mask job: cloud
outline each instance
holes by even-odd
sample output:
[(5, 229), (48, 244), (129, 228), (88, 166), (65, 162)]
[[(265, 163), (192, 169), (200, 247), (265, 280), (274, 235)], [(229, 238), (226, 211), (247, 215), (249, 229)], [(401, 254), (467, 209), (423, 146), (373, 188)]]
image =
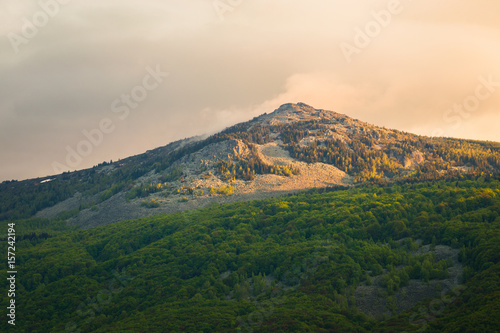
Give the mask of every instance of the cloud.
[[(87, 1), (83, 3), (71, 1), (60, 9), (16, 54), (7, 36), (11, 33), (22, 34), (24, 18), (30, 20), (41, 10), (39, 4), (6, 0), (3, 4), (0, 51), (0, 179), (23, 178), (53, 174), (52, 161), (63, 162), (67, 154), (66, 146), (75, 147), (84, 137), (81, 131), (95, 129), (103, 118), (110, 118), (117, 127), (76, 168), (89, 167), (105, 160), (127, 157), (181, 138), (215, 131), (265, 112), (271, 112), (282, 103), (301, 101), (319, 108), (330, 109), (378, 125), (427, 134), (438, 128), (447, 135), (478, 139), (500, 140), (495, 130), (485, 130), (484, 126), (494, 123), (500, 113), (500, 91), (496, 91), (457, 127), (444, 119), (446, 111), (475, 92), (479, 76), (492, 75), (500, 81), (500, 69), (497, 64), (500, 53), (500, 24), (497, 19), (500, 3), (492, 0), (401, 1), (402, 9), (348, 64), (339, 46), (342, 42), (353, 43), (357, 28), (363, 29), (374, 20), (373, 12), (386, 11), (389, 2), (380, 0), (331, 1), (313, 0), (242, 1), (220, 19), (211, 0), (176, 1)], [(157, 65), (170, 73), (168, 78), (122, 121), (111, 109), (112, 102), (141, 83), (147, 68)]]

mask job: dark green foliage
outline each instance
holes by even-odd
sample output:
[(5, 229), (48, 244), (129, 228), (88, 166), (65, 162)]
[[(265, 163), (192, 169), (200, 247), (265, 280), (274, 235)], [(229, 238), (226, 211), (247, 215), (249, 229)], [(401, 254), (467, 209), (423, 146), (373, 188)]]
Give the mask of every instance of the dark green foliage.
[[(267, 332), (366, 332), (417, 331), (423, 326), (413, 325), (420, 317), (409, 318), (420, 306), (429, 307), (429, 301), (384, 322), (377, 322), (358, 313), (351, 289), (374, 276), (387, 272), (382, 282), (388, 295), (407, 284), (410, 278), (428, 280), (445, 278), (448, 262), (435, 260), (432, 254), (412, 255), (417, 248), (416, 239), (422, 239), (425, 244), (445, 244), (460, 249), (460, 258), (464, 267), (464, 286), (433, 320), (425, 322), (431, 331), (494, 331), (498, 326), (499, 261), (500, 249), (499, 243), (500, 183), (497, 179), (429, 182), (327, 191), (316, 191), (266, 200), (231, 204), (175, 214), (150, 217), (87, 230), (71, 231), (61, 221), (31, 220), (16, 222), (17, 238), (17, 264), (19, 269), (16, 330), (23, 332), (62, 332), (67, 327), (76, 327), (83, 332), (178, 332), (233, 332), (239, 327), (244, 331)], [(6, 292), (0, 295), (2, 307), (7, 303)], [(0, 242), (0, 251), (6, 252), (6, 242)], [(7, 222), (0, 222), (0, 229), (5, 230)], [(4, 291), (7, 286), (4, 279), (1, 286)], [(394, 300), (388, 296), (388, 305)]]
[(126, 199), (129, 200), (139, 197), (146, 197), (150, 195), (151, 194), (156, 193), (163, 190), (164, 188), (162, 184), (160, 183), (156, 184), (150, 183), (152, 184), (143, 185), (135, 187), (129, 191), (126, 195)]
[[(350, 141), (338, 139), (328, 139), (301, 146), (299, 141), (306, 137), (319, 137), (319, 134), (329, 129), (329, 124), (324, 124), (319, 121), (307, 121), (272, 127), (273, 131), (279, 131), (282, 139), (291, 156), (300, 160), (311, 163), (322, 162), (334, 165), (345, 172), (353, 176), (357, 182), (375, 181), (387, 178), (417, 178), (421, 180), (439, 179), (441, 171), (446, 171), (448, 176), (455, 176), (460, 171), (451, 169), (457, 166), (467, 166), (477, 175), (484, 174), (488, 176), (500, 168), (500, 147), (498, 143), (445, 138), (436, 138), (432, 139), (398, 131), (392, 131), (388, 134), (380, 129), (374, 130), (355, 129), (347, 135)], [(414, 172), (410, 173), (404, 167), (406, 160), (411, 159), (416, 151), (424, 153), (427, 157), (417, 165)]]
[(220, 176), (221, 179), (226, 180), (242, 179), (246, 180), (250, 180), (254, 179), (256, 174), (274, 174), (288, 177), (299, 174), (299, 170), (291, 166), (277, 165), (269, 165), (265, 163), (259, 158), (255, 146), (251, 145), (251, 150), (250, 157), (245, 158), (239, 157), (236, 162), (230, 161), (219, 161), (216, 165), (216, 171)]

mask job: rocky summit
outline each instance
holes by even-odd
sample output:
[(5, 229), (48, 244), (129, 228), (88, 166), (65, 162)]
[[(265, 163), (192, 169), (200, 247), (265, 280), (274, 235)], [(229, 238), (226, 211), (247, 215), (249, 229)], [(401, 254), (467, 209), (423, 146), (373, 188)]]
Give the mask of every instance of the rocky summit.
[[(4, 199), (0, 214), (0, 219), (12, 218), (14, 213), (20, 218), (33, 216), (47, 218), (61, 217), (72, 224), (87, 228), (125, 220), (158, 214), (183, 211), (208, 205), (247, 200), (261, 199), (314, 188), (337, 187), (349, 187), (369, 183), (381, 183), (450, 177), (469, 173), (491, 175), (500, 169), (500, 149), (498, 143), (442, 138), (431, 138), (378, 127), (336, 112), (320, 109), (302, 103), (281, 105), (272, 112), (233, 126), (211, 136), (184, 139), (142, 154), (111, 163), (103, 163), (93, 168), (49, 177), (16, 182), (5, 182), (0, 185)], [(21, 198), (32, 201), (22, 210), (10, 208), (9, 203)]]

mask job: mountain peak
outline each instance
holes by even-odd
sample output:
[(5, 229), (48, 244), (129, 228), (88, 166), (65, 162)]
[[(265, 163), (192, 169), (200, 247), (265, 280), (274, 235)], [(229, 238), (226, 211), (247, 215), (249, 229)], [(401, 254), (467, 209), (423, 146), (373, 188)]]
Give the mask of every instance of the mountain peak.
[(335, 112), (321, 109), (317, 109), (311, 106), (301, 102), (297, 103), (287, 103), (282, 105), (271, 113), (262, 115), (260, 118), (261, 123), (267, 125), (276, 125), (301, 121), (317, 120), (323, 118), (332, 120), (346, 117)]
[[(46, 179), (30, 180), (16, 184), (0, 184), (0, 192), (5, 191), (3, 198), (11, 198), (4, 207), (10, 208), (17, 195), (31, 189), (38, 189), (36, 201), (47, 202), (38, 209), (37, 217), (52, 218), (74, 209), (83, 211), (70, 222), (88, 227), (151, 214), (176, 212), (206, 205), (212, 202), (224, 202), (259, 199), (307, 189), (331, 186), (349, 186), (355, 183), (404, 181), (418, 179), (437, 179), (471, 172), (489, 174), (500, 172), (500, 144), (447, 139), (436, 140), (372, 125), (336, 112), (318, 109), (303, 103), (286, 103), (269, 114), (264, 114), (245, 123), (237, 124), (207, 138), (189, 138), (113, 163), (106, 163), (90, 169), (50, 177), (50, 186)], [(54, 187), (57, 192), (58, 204), (49, 208), (49, 195)], [(0, 220), (17, 212), (0, 208)], [(15, 215), (29, 218), (33, 208), (27, 204), (25, 215)], [(73, 194), (66, 189), (73, 188)]]
[(306, 111), (313, 112), (317, 110), (313, 107), (304, 103), (300, 102), (296, 103), (286, 103), (280, 106), (276, 111), (281, 110), (291, 110)]
[(297, 103), (287, 103), (282, 105), (277, 109), (272, 113), (315, 113), (319, 111), (320, 111), (311, 106), (301, 102)]

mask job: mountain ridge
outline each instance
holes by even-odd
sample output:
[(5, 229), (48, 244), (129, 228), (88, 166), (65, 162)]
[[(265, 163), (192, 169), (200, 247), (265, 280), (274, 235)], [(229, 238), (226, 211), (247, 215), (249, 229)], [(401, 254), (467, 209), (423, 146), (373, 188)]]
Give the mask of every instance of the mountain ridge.
[(18, 182), (5, 182), (0, 185), (0, 196), (6, 201), (0, 208), (0, 220), (26, 217), (61, 218), (80, 226), (91, 227), (127, 219), (186, 210), (211, 204), (267, 198), (308, 189), (335, 186), (348, 187), (358, 184), (380, 183), (459, 176), (468, 173), (487, 176), (498, 173), (500, 165), (500, 144), (496, 143), (444, 138), (430, 138), (376, 126), (333, 111), (318, 109), (303, 103), (287, 103), (270, 113), (263, 114), (243, 123), (236, 124), (208, 137), (202, 136), (183, 139), (112, 163), (103, 163), (90, 169)]

